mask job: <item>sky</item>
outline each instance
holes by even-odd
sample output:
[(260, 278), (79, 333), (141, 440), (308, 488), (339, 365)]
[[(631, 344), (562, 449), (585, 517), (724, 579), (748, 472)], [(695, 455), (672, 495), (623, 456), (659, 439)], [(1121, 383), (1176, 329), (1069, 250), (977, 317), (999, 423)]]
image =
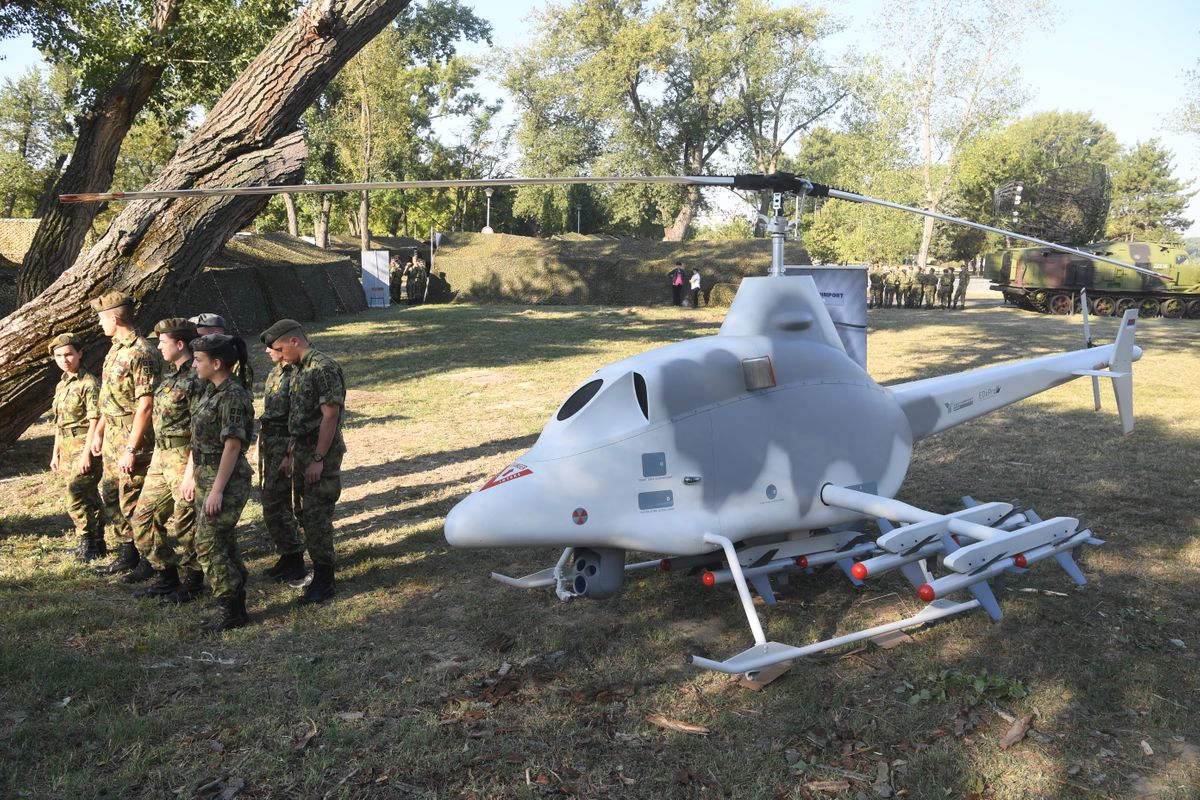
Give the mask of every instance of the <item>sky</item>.
[[(1173, 115), (1183, 107), (1188, 89), (1186, 72), (1200, 68), (1200, 2), (1195, 0), (1057, 0), (1054, 16), (1046, 26), (1028, 31), (1021, 45), (1021, 77), (1030, 99), (1020, 112), (1024, 115), (1046, 110), (1085, 111), (1107, 125), (1125, 147), (1157, 136), (1175, 156), (1176, 175), (1200, 191), (1200, 136), (1173, 133), (1169, 129)], [(887, 32), (878, 25), (884, 0), (825, 0), (820, 4), (844, 22), (846, 29), (827, 40), (826, 52), (835, 58), (853, 49), (865, 54), (879, 48)], [(546, 7), (544, 0), (506, 0), (500, 13), (492, 3), (466, 2), (494, 25), (494, 47), (478, 46), (463, 50), (485, 61), (498, 55), (497, 48), (519, 47), (530, 38), (529, 14)], [(0, 41), (0, 79), (15, 78), (39, 58), (27, 40)], [(1196, 194), (1186, 215), (1194, 223), (1186, 235), (1200, 237), (1200, 193)], [(487, 94), (500, 95), (495, 85), (482, 87)]]

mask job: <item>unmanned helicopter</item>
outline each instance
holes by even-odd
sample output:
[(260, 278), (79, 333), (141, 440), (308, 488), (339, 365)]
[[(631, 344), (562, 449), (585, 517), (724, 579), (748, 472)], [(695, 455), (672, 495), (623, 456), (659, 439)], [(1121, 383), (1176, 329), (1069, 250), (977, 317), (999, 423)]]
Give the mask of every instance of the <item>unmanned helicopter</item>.
[[(783, 251), (789, 224), (781, 209), (783, 195), (829, 197), (884, 206), (1006, 235), (1076, 255), (1074, 249), (964, 220), (824, 186), (792, 174), (619, 178), (532, 178), (186, 189), (71, 197), (92, 200), (398, 188), (486, 187), (532, 184), (658, 182), (772, 191), (775, 214), (765, 222), (773, 244), (768, 276), (744, 278), (718, 334), (662, 346), (596, 369), (556, 410), (531, 449), (456, 505), (445, 519), (445, 537), (451, 546), (473, 548), (562, 547), (555, 565), (519, 579), (493, 573), (495, 580), (520, 588), (553, 587), (559, 599), (612, 597), (621, 590), (627, 573), (647, 569), (702, 569), (705, 585), (734, 584), (754, 639), (753, 646), (725, 660), (691, 656), (691, 664), (736, 675), (976, 609), (998, 621), (1003, 613), (988, 581), (1052, 558), (1077, 584), (1087, 583), (1073, 556), (1083, 546), (1103, 543), (1073, 517), (1042, 518), (1032, 510), (964, 497), (964, 508), (940, 514), (893, 499), (906, 478), (915, 442), (1082, 376), (1091, 378), (1099, 409), (1099, 379), (1111, 380), (1123, 430), (1133, 428), (1132, 364), (1143, 352), (1135, 343), (1137, 309), (1125, 312), (1113, 343), (1093, 347), (1083, 304), (1086, 347), (1079, 350), (883, 387), (850, 354), (812, 276), (784, 274)], [(751, 586), (768, 603), (775, 602), (770, 578), (837, 564), (855, 584), (898, 569), (928, 605), (911, 617), (801, 647), (768, 641), (751, 596)], [(627, 552), (657, 554), (661, 557), (627, 564)], [(972, 599), (952, 602), (948, 597), (963, 593)]]

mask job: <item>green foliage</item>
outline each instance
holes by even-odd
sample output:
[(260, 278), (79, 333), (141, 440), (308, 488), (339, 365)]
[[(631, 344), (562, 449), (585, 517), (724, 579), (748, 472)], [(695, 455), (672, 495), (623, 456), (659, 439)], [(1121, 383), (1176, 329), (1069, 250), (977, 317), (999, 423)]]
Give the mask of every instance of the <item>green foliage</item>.
[(48, 76), (37, 68), (30, 68), (18, 80), (6, 79), (0, 90), (0, 217), (32, 216), (48, 181), (52, 181), (70, 151), (74, 134), (72, 120), (76, 82), (70, 71), (60, 68), (51, 70)]
[(243, 0), (234, 4), (223, 0), (24, 0), (4, 9), (8, 23), (0, 37), (27, 33), (51, 63), (69, 65), (81, 76), (81, 106), (86, 106), (110, 91), (129, 63), (141, 63), (162, 67), (163, 77), (149, 104), (159, 112), (181, 118), (192, 105), (210, 106), (230, 82), (295, 11), (297, 0)]
[(1029, 690), (1021, 681), (990, 673), (986, 669), (976, 676), (956, 670), (944, 669), (937, 672), (928, 673), (923, 680), (916, 683), (905, 681), (893, 690), (896, 695), (907, 696), (908, 705), (913, 706), (929, 702), (943, 703), (952, 698), (964, 700), (971, 708), (983, 702), (997, 702), (1022, 699), (1029, 694)]
[(700, 241), (716, 241), (746, 239), (753, 238), (754, 234), (753, 227), (747, 219), (734, 217), (721, 222), (716, 222), (710, 225), (693, 228), (688, 238)]
[(1113, 201), (1107, 229), (1107, 236), (1114, 239), (1156, 241), (1177, 239), (1192, 223), (1181, 215), (1195, 192), (1186, 190), (1191, 186), (1173, 177), (1172, 154), (1156, 138), (1137, 144), (1117, 161), (1112, 187)]

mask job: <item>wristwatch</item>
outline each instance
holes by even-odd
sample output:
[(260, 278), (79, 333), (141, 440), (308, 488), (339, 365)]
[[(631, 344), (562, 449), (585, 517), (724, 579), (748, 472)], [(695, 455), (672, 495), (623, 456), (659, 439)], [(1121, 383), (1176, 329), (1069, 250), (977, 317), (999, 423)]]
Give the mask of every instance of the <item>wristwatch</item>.
[(125, 449), (125, 452), (131, 454), (135, 453), (135, 448), (131, 446), (126, 445), (124, 449)]
[(314, 452), (311, 457), (311, 460), (318, 463), (323, 461), (324, 456), (322, 454)]

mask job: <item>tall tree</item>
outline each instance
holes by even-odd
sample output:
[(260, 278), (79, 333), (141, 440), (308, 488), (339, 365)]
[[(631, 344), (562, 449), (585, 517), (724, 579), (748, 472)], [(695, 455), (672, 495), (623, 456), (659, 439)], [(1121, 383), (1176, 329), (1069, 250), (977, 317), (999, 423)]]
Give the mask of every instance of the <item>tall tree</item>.
[(30, 68), (18, 80), (6, 79), (0, 91), (0, 217), (10, 217), (17, 213), (23, 216), (32, 216), (42, 196), (53, 182), (67, 157), (73, 133), (71, 118), (77, 81), (69, 69), (53, 69), (48, 76), (40, 69)]
[(1118, 160), (1113, 180), (1113, 201), (1106, 234), (1113, 239), (1157, 241), (1163, 239), (1178, 240), (1181, 233), (1191, 225), (1191, 221), (1181, 216), (1190, 199), (1196, 192), (1186, 190), (1191, 186), (1174, 177), (1171, 152), (1162, 146), (1157, 138), (1137, 144)]
[[(45, 356), (45, 341), (55, 332), (76, 331), (91, 345), (99, 338), (88, 300), (114, 288), (131, 292), (137, 300), (139, 323), (160, 319), (196, 275), (208, 258), (262, 208), (266, 198), (227, 196), (130, 202), (94, 247), (56, 281), (37, 299), (0, 321), (0, 442), (11, 442), (49, 407), (54, 382)], [(276, 35), (219, 100), (196, 132), (183, 144), (153, 185), (159, 189), (297, 182), (302, 177), (305, 149), (297, 124), (301, 115), (345, 63), (405, 8), (408, 0), (317, 0)], [(93, 363), (103, 349), (90, 349)]]
[(21, 303), (32, 299), (74, 261), (97, 211), (94, 206), (64, 207), (52, 201), (56, 194), (108, 190), (120, 147), (135, 117), (149, 103), (178, 112), (192, 104), (207, 104), (259, 48), (292, 14), (296, 0), (246, 0), (233, 4), (218, 0), (18, 0), (4, 9), (8, 23), (0, 36), (27, 33), (52, 63), (70, 65), (80, 71), (83, 98), (74, 149), (56, 185), (44, 196), (36, 214), (42, 218), (18, 277), (18, 293)]
[[(919, 155), (922, 206), (929, 211), (938, 211), (958, 171), (961, 151), (974, 135), (1000, 124), (1016, 110), (1021, 101), (1014, 58), (1023, 31), (1046, 15), (1044, 0), (896, 0), (888, 5), (884, 20), (891, 34), (890, 42), (900, 65), (893, 79), (894, 90), (909, 113), (914, 149)], [(918, 257), (918, 266), (925, 267), (936, 221), (926, 217)]]

